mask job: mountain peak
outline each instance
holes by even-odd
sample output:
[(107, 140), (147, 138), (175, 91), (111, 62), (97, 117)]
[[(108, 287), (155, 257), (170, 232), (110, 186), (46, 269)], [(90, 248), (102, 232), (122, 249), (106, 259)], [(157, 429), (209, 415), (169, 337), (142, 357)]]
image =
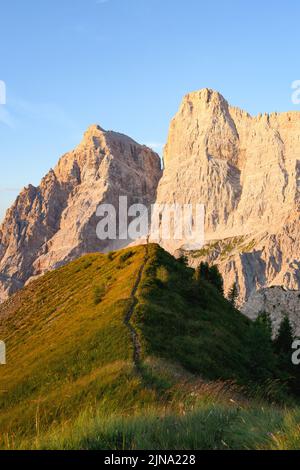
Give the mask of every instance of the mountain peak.
[(80, 144), (81, 145), (92, 144), (93, 147), (95, 145), (94, 144), (100, 142), (96, 139), (105, 139), (105, 134), (106, 136), (107, 131), (103, 129), (100, 125), (96, 124), (91, 124), (86, 130), (83, 135), (83, 138)]
[(211, 108), (215, 109), (220, 108), (228, 109), (228, 103), (222, 95), (218, 91), (208, 88), (204, 88), (199, 90), (186, 94), (183, 99), (181, 109), (188, 105), (189, 106), (194, 106), (199, 108), (200, 107), (204, 109)]
[(106, 131), (95, 123), (87, 129), (81, 142), (75, 149), (63, 155), (54, 169), (49, 171), (37, 188), (30, 186), (23, 191), (7, 214), (6, 221), (0, 228), (0, 271), (2, 275), (0, 279), (0, 302), (10, 294), (24, 285), (28, 279), (69, 261), (85, 253), (108, 250), (115, 240), (98, 240), (96, 234), (97, 223), (96, 210), (101, 203), (117, 203), (119, 195), (128, 195), (129, 206), (137, 201), (150, 205), (154, 200), (158, 182), (161, 176), (160, 157), (150, 149), (137, 143), (129, 137), (113, 131)]
[(106, 131), (100, 125), (96, 124), (91, 124), (87, 129), (85, 132), (85, 134), (89, 135), (94, 134), (105, 133)]
[(189, 98), (190, 99), (194, 98), (196, 99), (197, 98), (206, 102), (215, 101), (226, 101), (222, 94), (220, 93), (216, 90), (209, 88), (203, 88), (199, 90), (198, 90), (188, 93), (185, 97)]

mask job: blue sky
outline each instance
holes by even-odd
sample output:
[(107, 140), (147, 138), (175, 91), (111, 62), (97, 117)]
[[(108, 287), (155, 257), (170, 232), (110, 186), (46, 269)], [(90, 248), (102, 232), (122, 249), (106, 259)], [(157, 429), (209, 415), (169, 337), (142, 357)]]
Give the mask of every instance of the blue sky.
[(298, 0), (269, 0), (249, 2), (238, 0), (0, 0), (0, 80), (5, 81), (7, 89), (7, 105), (0, 105), (0, 218), (19, 190), (28, 183), (37, 184), (42, 176), (56, 163), (60, 155), (77, 145), (85, 129), (92, 123), (99, 123), (102, 127), (126, 133), (141, 143), (151, 144), (157, 150), (166, 140), (170, 120), (176, 111), (183, 95), (190, 91), (206, 87), (217, 89), (234, 105), (244, 108), (251, 113), (292, 110), (300, 110), (291, 100), (291, 83), (300, 78), (300, 4)]

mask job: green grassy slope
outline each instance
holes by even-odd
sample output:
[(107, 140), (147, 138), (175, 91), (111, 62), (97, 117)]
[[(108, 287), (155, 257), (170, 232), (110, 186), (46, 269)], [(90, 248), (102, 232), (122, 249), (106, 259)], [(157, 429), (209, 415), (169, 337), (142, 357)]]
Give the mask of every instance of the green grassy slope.
[[(283, 411), (266, 406), (262, 408), (244, 398), (238, 389), (222, 381), (230, 379), (242, 384), (247, 383), (247, 367), (251, 361), (243, 340), (250, 322), (231, 307), (212, 286), (204, 282), (197, 285), (192, 281), (193, 272), (156, 245), (129, 248), (109, 255), (96, 254), (88, 255), (34, 281), (0, 307), (0, 339), (5, 340), (7, 348), (7, 366), (0, 366), (0, 447), (5, 448), (154, 448), (201, 448), (252, 447), (277, 445), (272, 436), (283, 429), (285, 416)], [(249, 433), (245, 418), (258, 430), (256, 438)], [(174, 422), (179, 431), (170, 437), (169, 430), (174, 430)], [(244, 442), (241, 436), (241, 425), (244, 430)]]
[(251, 359), (245, 353), (245, 336), (250, 321), (234, 309), (218, 292), (212, 285), (204, 281), (199, 284), (195, 285), (193, 279), (193, 270), (184, 266), (176, 260), (168, 253), (152, 244), (149, 248), (149, 260), (147, 264), (141, 286), (138, 306), (135, 313), (134, 320), (139, 330), (144, 347), (144, 354), (158, 355), (177, 362), (192, 372), (202, 374), (205, 378), (216, 379), (237, 379), (241, 381), (246, 380), (248, 375), (247, 368), (247, 361)]
[[(124, 404), (128, 407), (134, 406), (136, 394), (142, 400), (146, 401), (151, 393), (142, 388), (132, 369), (132, 344), (129, 332), (123, 321), (125, 313), (129, 306), (131, 290), (144, 255), (144, 248), (137, 248), (132, 259), (122, 262), (119, 254), (111, 262), (107, 256), (99, 254), (86, 256), (33, 282), (9, 301), (0, 307), (1, 326), (0, 337), (6, 341), (7, 353), (7, 365), (0, 368), (0, 407), (1, 411), (0, 422), (2, 432), (31, 434), (36, 432), (36, 416), (38, 412), (39, 425), (43, 430), (54, 421), (74, 417), (82, 408), (93, 406), (99, 401), (106, 400), (108, 408)], [(96, 296), (100, 290), (105, 291), (101, 303)]]

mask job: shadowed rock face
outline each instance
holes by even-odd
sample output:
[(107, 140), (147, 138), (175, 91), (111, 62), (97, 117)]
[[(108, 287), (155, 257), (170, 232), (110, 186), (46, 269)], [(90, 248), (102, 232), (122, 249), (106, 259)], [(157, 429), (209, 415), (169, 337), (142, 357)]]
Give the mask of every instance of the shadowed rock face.
[[(30, 185), (22, 191), (11, 208), (7, 212), (5, 219), (0, 229), (0, 300), (4, 300), (9, 294), (20, 288), (31, 278), (63, 264), (85, 253), (119, 248), (120, 245), (98, 240), (96, 234), (96, 226), (99, 221), (95, 214), (97, 206), (102, 203), (113, 203), (117, 208), (119, 195), (127, 195), (129, 204), (140, 202), (148, 205), (155, 200), (157, 185), (161, 176), (160, 157), (148, 148), (140, 145), (128, 137), (118, 133), (105, 131), (95, 124), (87, 130), (81, 143), (77, 148), (61, 158), (56, 167), (45, 176), (37, 188)], [(129, 242), (125, 240), (121, 243), (125, 245)]]
[(265, 312), (269, 314), (273, 324), (274, 334), (278, 332), (281, 322), (285, 316), (288, 316), (296, 336), (300, 336), (300, 313), (299, 309), (300, 301), (300, 291), (287, 290), (279, 286), (273, 286), (273, 287), (261, 289), (251, 294), (247, 303), (243, 306), (242, 311), (245, 315), (252, 319), (256, 319), (260, 312)]
[[(164, 153), (164, 174), (158, 186), (157, 202), (204, 203), (206, 210), (206, 233), (207, 249), (190, 257), (191, 264), (196, 265), (203, 259), (218, 263), (225, 279), (225, 291), (236, 281), (240, 292), (239, 302), (243, 303), (254, 289), (275, 284), (292, 289), (300, 289), (300, 264), (299, 205), (300, 113), (295, 112), (257, 116), (253, 117), (239, 109), (231, 107), (220, 94), (211, 90), (205, 89), (186, 95), (177, 114), (171, 122), (168, 140)], [(213, 246), (215, 241), (233, 245), (229, 250), (217, 249)], [(169, 243), (165, 247), (173, 252), (178, 246)]]

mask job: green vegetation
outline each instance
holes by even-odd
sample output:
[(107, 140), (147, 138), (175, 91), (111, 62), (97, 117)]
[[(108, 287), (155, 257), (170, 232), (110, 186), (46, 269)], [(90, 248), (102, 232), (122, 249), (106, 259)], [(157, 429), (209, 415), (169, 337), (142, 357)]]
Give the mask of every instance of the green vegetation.
[(100, 414), (89, 418), (86, 414), (80, 415), (71, 429), (70, 426), (59, 428), (45, 435), (38, 443), (37, 449), (54, 449), (121, 450), (152, 449), (156, 450), (173, 449), (191, 450), (195, 449), (210, 450), (244, 449), (251, 450), (257, 449), (261, 450), (272, 449), (276, 450), (293, 449), (299, 449), (300, 445), (299, 421), (300, 417), (299, 411), (293, 413), (265, 406), (247, 407), (242, 408), (228, 405), (204, 405), (195, 411), (185, 414), (179, 412), (159, 413), (152, 411), (146, 411), (144, 415), (124, 418), (114, 416), (108, 419)]
[(104, 284), (100, 284), (102, 285), (95, 286), (94, 289), (94, 304), (97, 305), (102, 301), (106, 291), (106, 288)]
[(274, 378), (281, 379), (281, 374), (277, 369), (277, 364), (276, 357), (273, 350), (272, 337), (272, 328), (270, 319), (265, 313), (261, 313), (254, 322), (250, 325), (247, 337), (247, 344), (250, 360), (248, 366), (248, 370), (249, 376), (254, 382), (261, 381), (266, 383)]
[(254, 250), (256, 244), (255, 240), (248, 239), (244, 236), (237, 236), (231, 237), (225, 239), (212, 241), (206, 244), (202, 249), (193, 251), (191, 256), (194, 258), (205, 258), (209, 257), (213, 259), (218, 259), (221, 261), (227, 258), (235, 252), (240, 253), (246, 253), (250, 252)]
[[(130, 302), (130, 295), (139, 268), (144, 258), (144, 248), (137, 248), (130, 264), (119, 270), (120, 255), (124, 254), (127, 250), (120, 253), (112, 261), (108, 261), (107, 256), (99, 254), (88, 255), (35, 281), (14, 296), (12, 300), (0, 306), (1, 320), (0, 335), (7, 343), (7, 365), (0, 368), (0, 405), (1, 413), (0, 418), (1, 440), (6, 436), (31, 436), (45, 432), (52, 423), (75, 418), (82, 409), (93, 407), (98, 403), (105, 403), (108, 409), (115, 406), (135, 408), (137, 402), (153, 402), (153, 392), (145, 389), (133, 370), (132, 359), (132, 346), (130, 333), (124, 323), (124, 317)], [(107, 285), (106, 293), (101, 303), (95, 302), (95, 293), (101, 285)]]
[(288, 316), (284, 316), (284, 317), (280, 325), (279, 331), (277, 336), (274, 342), (274, 346), (276, 351), (279, 355), (285, 355), (290, 354), (292, 342), (293, 342), (294, 338), (293, 332)]
[(120, 263), (123, 264), (128, 260), (134, 255), (133, 251), (129, 250), (131, 251), (127, 251), (120, 256)]
[(239, 294), (238, 292), (237, 283), (235, 282), (232, 286), (228, 293), (228, 300), (234, 308), (236, 306), (236, 302)]
[(223, 279), (216, 265), (208, 266), (210, 265), (206, 262), (201, 262), (199, 266), (196, 270), (195, 275), (196, 280), (199, 281), (203, 280), (208, 282), (212, 284), (218, 290), (220, 294), (223, 294)]
[(124, 250), (107, 255), (97, 254), (88, 255), (34, 281), (0, 307), (0, 336), (7, 344), (7, 365), (0, 368), (0, 448), (15, 448), (151, 449), (238, 448), (283, 448), (297, 445), (296, 429), (300, 412), (282, 408), (282, 401), (291, 408), (295, 403), (288, 394), (277, 359), (280, 354), (271, 341), (268, 319), (261, 317), (254, 323), (239, 313), (223, 296), (218, 271), (207, 266), (196, 273), (183, 262), (176, 260), (157, 245), (147, 245)]

